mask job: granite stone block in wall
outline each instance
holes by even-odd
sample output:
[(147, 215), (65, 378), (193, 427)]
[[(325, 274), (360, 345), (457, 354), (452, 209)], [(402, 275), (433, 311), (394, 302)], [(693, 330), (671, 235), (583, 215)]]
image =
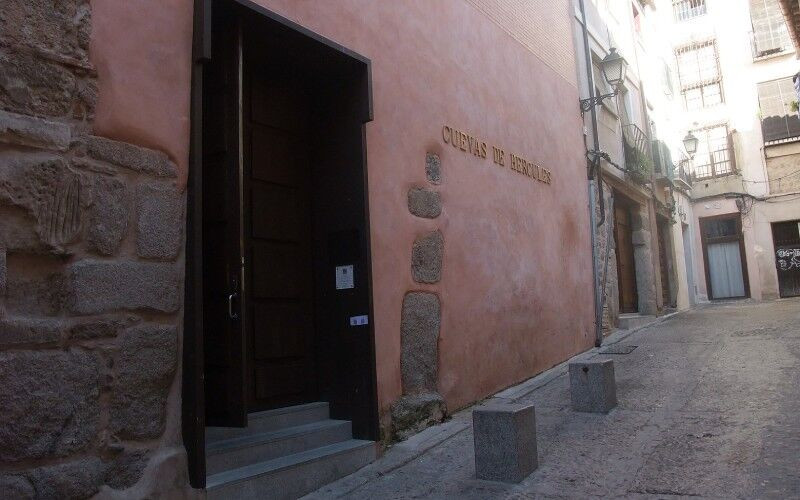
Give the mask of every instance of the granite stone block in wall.
[(440, 216), (442, 209), (442, 205), (440, 193), (424, 188), (414, 187), (409, 190), (407, 195), (408, 207), (410, 213), (418, 217), (431, 219)]
[(110, 428), (112, 433), (123, 440), (132, 439), (151, 439), (159, 437), (164, 429), (166, 414), (166, 404), (169, 388), (177, 366), (177, 329), (173, 326), (147, 324), (130, 328), (121, 335), (119, 345), (119, 353), (115, 362), (117, 372), (110, 405)]
[(434, 231), (416, 239), (413, 245), (412, 252), (412, 274), (413, 278), (416, 282), (433, 284), (441, 280), (444, 243), (443, 237), (441, 231)]
[(0, 20), (0, 42), (9, 45), (29, 47), (41, 52), (88, 63), (88, 53), (91, 31), (89, 0), (4, 0)]
[(0, 353), (0, 450), (0, 461), (9, 462), (53, 456), (64, 456), (78, 452), (88, 447), (95, 438), (99, 430), (100, 409), (99, 396), (101, 369), (98, 357), (81, 349), (66, 351), (10, 351)]
[(426, 156), (426, 163), (425, 167), (427, 180), (431, 183), (437, 185), (441, 184), (442, 179), (441, 168), (441, 160), (438, 154), (432, 153), (428, 153)]
[(73, 68), (47, 58), (38, 57), (29, 51), (0, 45), (0, 107), (10, 112), (36, 116), (85, 118), (92, 115), (96, 104), (97, 93), (94, 81), (76, 73)]
[(176, 168), (165, 153), (118, 141), (98, 136), (90, 136), (87, 141), (87, 150), (90, 156), (96, 159), (110, 163), (138, 172), (159, 177), (176, 178)]
[(181, 298), (180, 289), (181, 276), (177, 267), (171, 264), (143, 262), (113, 262), (90, 260), (83, 260), (70, 265), (67, 274), (69, 294), (69, 307), (72, 312), (79, 314), (93, 314), (117, 310), (135, 310), (142, 309), (163, 312), (174, 312), (178, 310)]
[(435, 392), (405, 395), (393, 402), (390, 409), (392, 420), (392, 433), (394, 439), (403, 440), (421, 431), (430, 426), (442, 422), (447, 415), (447, 410), (445, 402), (441, 395)]
[(95, 177), (92, 189), (92, 202), (89, 212), (89, 225), (87, 241), (90, 249), (102, 255), (112, 255), (117, 252), (126, 233), (128, 223), (130, 203), (127, 187), (123, 181), (117, 178), (100, 175)]
[(175, 187), (144, 184), (137, 189), (137, 217), (136, 236), (137, 254), (141, 257), (162, 260), (174, 260), (178, 255), (182, 245), (183, 211), (183, 198)]
[(70, 147), (71, 135), (70, 127), (66, 124), (50, 120), (7, 112), (0, 110), (0, 142), (8, 144), (61, 151), (65, 151)]
[(439, 298), (436, 294), (425, 292), (411, 292), (406, 294), (403, 301), (401, 317), (401, 370), (403, 389), (406, 394), (421, 393), (431, 393), (437, 391), (438, 370), (438, 343), (441, 320), (441, 310)]

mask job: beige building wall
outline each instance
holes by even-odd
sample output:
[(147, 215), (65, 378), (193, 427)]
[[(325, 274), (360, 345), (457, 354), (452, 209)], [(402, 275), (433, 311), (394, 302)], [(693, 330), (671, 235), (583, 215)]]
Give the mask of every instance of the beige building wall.
[[(723, 104), (694, 111), (681, 111), (684, 131), (724, 123), (728, 125), (734, 151), (736, 174), (712, 179), (703, 179), (695, 182), (692, 190), (694, 217), (692, 222), (694, 233), (695, 274), (698, 282), (698, 298), (706, 294), (705, 266), (699, 229), (699, 218), (732, 213), (740, 213), (744, 238), (747, 270), (751, 297), (755, 299), (770, 299), (779, 296), (772, 239), (771, 222), (800, 219), (800, 199), (785, 195), (800, 191), (800, 175), (785, 177), (800, 170), (800, 143), (765, 146), (762, 134), (758, 90), (759, 83), (792, 76), (800, 69), (795, 52), (789, 51), (754, 61), (751, 43), (752, 22), (750, 15), (749, 0), (707, 0), (707, 14), (682, 22), (675, 21), (670, 0), (655, 0), (661, 23), (668, 27), (673, 48), (710, 39), (716, 39), (722, 82)], [(671, 64), (677, 81), (677, 67), (674, 55)], [(742, 208), (737, 207), (735, 198), (743, 196)], [(675, 89), (680, 99), (680, 87)]]

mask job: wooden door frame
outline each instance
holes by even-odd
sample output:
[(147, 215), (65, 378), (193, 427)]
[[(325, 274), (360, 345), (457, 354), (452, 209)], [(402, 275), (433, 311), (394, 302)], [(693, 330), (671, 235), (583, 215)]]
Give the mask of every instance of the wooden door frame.
[[(702, 217), (698, 219), (698, 224), (701, 237), (701, 244), (703, 253), (705, 277), (707, 289), (708, 300), (739, 299), (751, 298), (750, 290), (748, 269), (747, 266), (741, 216), (739, 212), (732, 213), (706, 217)], [(745, 295), (740, 297), (728, 297), (721, 299), (716, 299), (713, 295), (713, 289), (711, 285), (709, 261), (708, 258), (708, 244), (739, 241), (740, 255), (745, 293)], [(716, 220), (725, 220), (731, 219), (736, 221), (736, 236), (728, 236), (715, 238), (710, 242), (707, 240), (703, 226), (704, 222)]]
[[(266, 9), (250, 0), (194, 0), (191, 86), (190, 93), (190, 145), (187, 190), (183, 340), (181, 403), (182, 421), (182, 437), (187, 453), (189, 483), (194, 488), (206, 488), (204, 371), (202, 214), (203, 206), (202, 186), (203, 166), (203, 68), (211, 60), (212, 9), (223, 4), (242, 7), (252, 14), (261, 16), (314, 41), (355, 61), (363, 67), (362, 93), (365, 97), (362, 111), (362, 124), (373, 120), (373, 97), (370, 59)], [(362, 168), (364, 183), (364, 196), (367, 281), (369, 303), (368, 314), (374, 319), (369, 218), (366, 140), (366, 126), (362, 125)], [(372, 392), (369, 396), (374, 407), (372, 434), (378, 436), (377, 381), (374, 320), (368, 323), (371, 358)]]

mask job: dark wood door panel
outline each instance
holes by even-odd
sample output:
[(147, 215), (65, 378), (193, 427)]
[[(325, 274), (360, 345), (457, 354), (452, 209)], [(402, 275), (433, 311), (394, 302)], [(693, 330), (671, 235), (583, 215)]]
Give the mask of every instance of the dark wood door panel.
[(615, 207), (615, 239), (616, 247), (620, 311), (625, 313), (638, 311), (638, 302), (632, 236), (632, 229), (630, 221), (630, 208), (626, 205), (620, 204)]
[(272, 127), (268, 127), (254, 124), (253, 128), (252, 159), (252, 175), (254, 179), (291, 186), (297, 186), (303, 183), (303, 176), (310, 175), (304, 168), (298, 168), (298, 162), (303, 160), (302, 144), (297, 142), (296, 138), (286, 131)]
[(252, 238), (266, 239), (300, 243), (305, 229), (302, 225), (307, 222), (303, 197), (307, 195), (305, 191), (297, 188), (258, 182), (252, 182)]
[(254, 332), (254, 357), (259, 360), (264, 360), (306, 356), (308, 347), (313, 334), (313, 320), (308, 314), (308, 304), (304, 301), (295, 303), (260, 303), (254, 304), (253, 324)]
[(252, 279), (251, 286), (253, 300), (272, 298), (296, 299), (309, 297), (309, 282), (311, 270), (307, 267), (308, 255), (297, 244), (268, 242), (253, 242), (252, 247)]

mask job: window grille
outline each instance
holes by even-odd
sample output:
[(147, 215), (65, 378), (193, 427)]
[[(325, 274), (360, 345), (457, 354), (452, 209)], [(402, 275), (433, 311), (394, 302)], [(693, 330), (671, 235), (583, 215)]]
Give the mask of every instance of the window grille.
[(695, 178), (700, 179), (723, 176), (733, 174), (732, 156), (727, 125), (717, 125), (691, 131), (698, 139), (698, 147), (692, 162), (693, 170)]
[(761, 116), (762, 135), (765, 143), (777, 141), (786, 141), (790, 139), (800, 139), (800, 118), (791, 109), (791, 102), (797, 100), (791, 76), (758, 84), (758, 94)]
[(676, 52), (678, 75), (687, 110), (693, 110), (712, 106), (725, 101), (722, 91), (718, 54), (715, 41), (708, 41), (679, 48)]
[(707, 13), (705, 0), (673, 0), (673, 10), (676, 21), (684, 21), (703, 15)]
[(792, 49), (792, 43), (778, 0), (750, 0), (750, 10), (753, 33), (752, 41), (754, 58), (764, 57)]

